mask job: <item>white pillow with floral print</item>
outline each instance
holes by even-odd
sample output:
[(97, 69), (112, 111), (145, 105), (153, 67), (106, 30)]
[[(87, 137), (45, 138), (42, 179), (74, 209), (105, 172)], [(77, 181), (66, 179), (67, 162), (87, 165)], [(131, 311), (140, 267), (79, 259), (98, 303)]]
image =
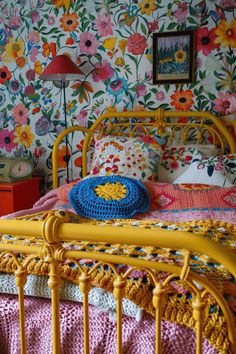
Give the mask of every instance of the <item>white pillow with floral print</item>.
[(191, 163), (193, 159), (193, 157), (198, 155), (199, 151), (198, 147), (192, 146), (168, 146), (165, 150), (162, 156), (158, 173), (158, 182), (171, 183), (177, 178), (185, 172)]
[(230, 155), (223, 155), (210, 157), (204, 156), (200, 156), (195, 157), (189, 167), (181, 176), (176, 179), (173, 183), (178, 184), (196, 183), (214, 185), (225, 187), (231, 186), (236, 184), (236, 155), (232, 154)]
[(154, 138), (150, 136), (143, 136), (135, 138), (120, 136), (95, 136), (95, 150), (90, 175), (105, 176), (112, 175), (110, 174), (120, 175), (145, 181), (156, 181), (158, 173), (158, 165), (162, 152), (161, 148)]

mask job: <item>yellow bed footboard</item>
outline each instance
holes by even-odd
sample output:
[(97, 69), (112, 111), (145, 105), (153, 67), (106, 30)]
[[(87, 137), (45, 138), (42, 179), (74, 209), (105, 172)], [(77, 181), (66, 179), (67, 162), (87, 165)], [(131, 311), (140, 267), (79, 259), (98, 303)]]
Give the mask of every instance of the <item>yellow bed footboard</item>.
[[(21, 353), (27, 353), (24, 325), (25, 318), (24, 313), (24, 286), (26, 281), (27, 267), (33, 258), (39, 257), (49, 264), (49, 274), (48, 286), (51, 290), (52, 316), (52, 345), (54, 354), (60, 354), (60, 323), (59, 292), (62, 273), (61, 264), (66, 259), (75, 264), (79, 270), (77, 281), (83, 294), (84, 316), (84, 353), (89, 353), (89, 331), (88, 294), (91, 289), (93, 272), (102, 264), (107, 264), (114, 272), (113, 292), (117, 306), (117, 353), (122, 354), (122, 299), (126, 296), (125, 289), (128, 275), (136, 268), (145, 270), (152, 280), (154, 285), (152, 302), (155, 309), (156, 327), (156, 353), (161, 354), (161, 327), (162, 309), (166, 288), (173, 279), (179, 279), (187, 284), (192, 290), (194, 298), (192, 302), (192, 315), (195, 322), (196, 338), (196, 354), (202, 353), (202, 343), (204, 332), (205, 297), (207, 293), (212, 295), (219, 305), (223, 313), (228, 333), (228, 350), (236, 354), (236, 330), (234, 317), (222, 295), (209, 281), (190, 269), (189, 260), (192, 253), (206, 254), (221, 264), (236, 278), (236, 256), (233, 252), (216, 242), (211, 240), (188, 232), (180, 231), (153, 230), (149, 229), (120, 228), (109, 226), (102, 227), (94, 225), (63, 223), (63, 219), (49, 213), (45, 221), (4, 220), (0, 220), (0, 234), (4, 233), (21, 236), (32, 241), (36, 241), (37, 245), (31, 245), (10, 243), (0, 243), (1, 258), (10, 253), (15, 263), (15, 275), (19, 296), (19, 304), (21, 343)], [(184, 250), (185, 255), (183, 264), (179, 266), (124, 256), (95, 252), (86, 252), (86, 258), (98, 261), (89, 271), (85, 271), (77, 261), (85, 256), (83, 251), (69, 250), (63, 246), (63, 242), (83, 241), (94, 242), (103, 242), (111, 244), (126, 244), (129, 239), (129, 245), (139, 245)], [(125, 273), (118, 273), (115, 267), (117, 263), (131, 266)], [(157, 276), (158, 272), (168, 272), (169, 276), (162, 282), (158, 281)], [(14, 252), (28, 254), (22, 263), (15, 257)]]

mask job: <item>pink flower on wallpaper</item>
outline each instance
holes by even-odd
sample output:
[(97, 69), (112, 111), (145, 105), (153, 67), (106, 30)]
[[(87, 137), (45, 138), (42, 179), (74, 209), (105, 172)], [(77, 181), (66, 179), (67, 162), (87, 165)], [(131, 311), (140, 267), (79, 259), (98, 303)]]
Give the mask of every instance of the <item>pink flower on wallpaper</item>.
[(12, 115), (14, 118), (16, 123), (23, 124), (27, 124), (27, 118), (28, 110), (25, 106), (24, 104), (20, 103), (14, 107), (12, 111)]
[(95, 55), (97, 50), (97, 48), (99, 45), (99, 43), (96, 38), (95, 35), (89, 32), (85, 32), (81, 34), (80, 38), (79, 47), (81, 52), (86, 54), (89, 55)]
[(175, 18), (176, 18), (177, 23), (185, 23), (186, 21), (187, 16), (188, 12), (188, 4), (187, 4), (183, 2), (179, 4), (178, 3), (178, 7), (177, 10), (173, 13)]
[(214, 110), (222, 115), (225, 115), (234, 112), (234, 109), (236, 109), (236, 94), (226, 93), (222, 93), (224, 92), (220, 93), (219, 94), (219, 98), (214, 99), (213, 104), (213, 108)]
[(27, 85), (24, 90), (24, 94), (27, 96), (32, 95), (35, 93), (35, 89), (33, 85)]
[(145, 84), (141, 84), (136, 86), (136, 91), (137, 97), (142, 97), (146, 95), (147, 91), (146, 85)]
[(11, 29), (15, 30), (21, 27), (22, 23), (20, 16), (12, 16), (9, 21), (8, 23), (8, 27)]
[(158, 92), (156, 92), (156, 99), (160, 101), (161, 101), (165, 100), (165, 96), (164, 92), (160, 91)]
[(31, 31), (29, 32), (28, 37), (29, 41), (33, 43), (39, 43), (40, 41), (40, 36), (38, 32), (33, 30), (34, 31)]
[(203, 55), (208, 56), (211, 52), (213, 50), (219, 47), (219, 45), (214, 43), (215, 38), (216, 40), (215, 28), (213, 28), (209, 31), (207, 27), (201, 27), (203, 28), (199, 28), (196, 32), (196, 46), (197, 52), (198, 52), (202, 51)]
[(110, 62), (109, 64), (107, 60), (104, 60), (100, 63), (96, 63), (94, 66), (94, 70), (92, 73), (92, 75), (94, 82), (98, 82), (100, 80), (104, 82), (105, 81), (113, 77), (114, 73), (114, 69), (112, 68)]
[(235, 8), (236, 10), (236, 4), (235, 0), (222, 0), (220, 1), (220, 5), (224, 10), (233, 11)]
[(37, 60), (37, 56), (39, 52), (38, 48), (37, 47), (33, 47), (31, 50), (30, 54), (30, 58), (31, 62), (36, 62)]
[(153, 22), (149, 22), (147, 23), (149, 32), (153, 32), (157, 30), (158, 28), (158, 20), (154, 20)]
[(33, 69), (28, 69), (30, 70), (27, 70), (26, 74), (25, 74), (27, 79), (31, 81), (32, 79), (32, 81), (35, 80), (35, 73)]
[(135, 55), (143, 54), (145, 50), (148, 45), (145, 37), (144, 36), (139, 34), (140, 33), (135, 33), (130, 36), (127, 41), (127, 47), (129, 52)]
[(83, 126), (87, 126), (86, 125), (88, 115), (88, 111), (84, 109), (81, 109), (79, 113), (75, 118), (79, 124), (79, 125)]
[(39, 12), (35, 10), (33, 11), (32, 11), (30, 15), (32, 23), (34, 24), (38, 22), (40, 18)]
[(2, 148), (6, 150), (6, 151), (10, 153), (17, 145), (14, 141), (15, 136), (14, 135), (14, 131), (10, 131), (7, 129), (5, 129), (0, 131), (0, 148)]
[(101, 15), (99, 14), (97, 15), (97, 19), (94, 20), (94, 30), (95, 28), (98, 32), (98, 35), (101, 36), (105, 36), (112, 35), (113, 33), (112, 27), (114, 26), (111, 22), (110, 15), (106, 15), (105, 13)]
[(47, 20), (48, 25), (50, 25), (51, 26), (55, 24), (55, 17), (53, 16), (49, 16)]

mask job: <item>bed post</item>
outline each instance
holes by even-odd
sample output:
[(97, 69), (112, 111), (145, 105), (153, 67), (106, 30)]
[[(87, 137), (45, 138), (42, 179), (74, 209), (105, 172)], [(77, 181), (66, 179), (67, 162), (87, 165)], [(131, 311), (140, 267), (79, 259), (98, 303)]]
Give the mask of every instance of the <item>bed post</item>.
[(60, 293), (59, 295), (61, 281), (60, 262), (63, 257), (63, 252), (64, 250), (61, 244), (60, 240), (58, 236), (58, 230), (59, 226), (62, 222), (60, 218), (52, 215), (49, 215), (43, 223), (42, 232), (43, 237), (45, 241), (43, 248), (43, 254), (45, 261), (49, 262), (50, 266), (49, 278), (48, 282), (48, 286), (51, 290), (51, 297), (52, 319), (52, 354), (61, 354), (60, 343)]

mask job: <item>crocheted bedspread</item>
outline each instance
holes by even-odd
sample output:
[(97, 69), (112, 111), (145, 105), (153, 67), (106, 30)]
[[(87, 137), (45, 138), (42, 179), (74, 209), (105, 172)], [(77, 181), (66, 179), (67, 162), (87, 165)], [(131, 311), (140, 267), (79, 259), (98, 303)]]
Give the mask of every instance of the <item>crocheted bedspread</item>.
[[(111, 224), (115, 227), (124, 227), (128, 226), (138, 228), (178, 230), (189, 231), (212, 239), (235, 251), (236, 231), (236, 225), (231, 224), (223, 221), (199, 220), (192, 222), (181, 222), (177, 223), (152, 220), (122, 219), (102, 222), (89, 219), (84, 219), (73, 213), (65, 211), (48, 211), (18, 218), (32, 220), (43, 220), (50, 214), (56, 214), (66, 222), (85, 223), (100, 225), (104, 227)], [(79, 260), (83, 267), (89, 269), (94, 265), (94, 261), (86, 259), (86, 252), (95, 250), (100, 252), (152, 260), (156, 262), (160, 261), (178, 265), (184, 262), (184, 253), (179, 250), (163, 249), (155, 247), (140, 247), (117, 244), (113, 245), (101, 243), (93, 244), (89, 242), (69, 242), (64, 244), (64, 248), (84, 251), (86, 260)], [(236, 316), (236, 286), (235, 279), (219, 264), (205, 255), (193, 254), (190, 260), (191, 269), (201, 275), (208, 278), (221, 292)], [(195, 322), (192, 315), (192, 293), (184, 281), (172, 281), (167, 289), (163, 310), (164, 319), (194, 328)], [(221, 353), (230, 353), (228, 340), (226, 334), (226, 327), (221, 310), (212, 297), (207, 295), (203, 330), (206, 337)], [(154, 287), (150, 277), (142, 271), (133, 271), (130, 275), (126, 287), (126, 297), (154, 316), (154, 309), (152, 303), (152, 291)], [(93, 285), (109, 291), (113, 290), (114, 275), (112, 270), (105, 266), (99, 268), (92, 273)], [(28, 274), (47, 275), (49, 271), (49, 264), (39, 259), (33, 259), (28, 266)], [(75, 283), (78, 274), (78, 270), (75, 265), (65, 261), (62, 266), (62, 277)], [(12, 259), (7, 256), (1, 259), (0, 271), (14, 272), (14, 265)], [(1, 242), (10, 242), (24, 244), (30, 242), (22, 237), (18, 238), (10, 235), (1, 235)], [(31, 245), (38, 244), (42, 241), (38, 238), (32, 238)], [(126, 270), (128, 266), (118, 265), (117, 269), (122, 272)], [(163, 281), (167, 274), (159, 273), (159, 280)], [(20, 254), (19, 258), (23, 259), (24, 255)]]

